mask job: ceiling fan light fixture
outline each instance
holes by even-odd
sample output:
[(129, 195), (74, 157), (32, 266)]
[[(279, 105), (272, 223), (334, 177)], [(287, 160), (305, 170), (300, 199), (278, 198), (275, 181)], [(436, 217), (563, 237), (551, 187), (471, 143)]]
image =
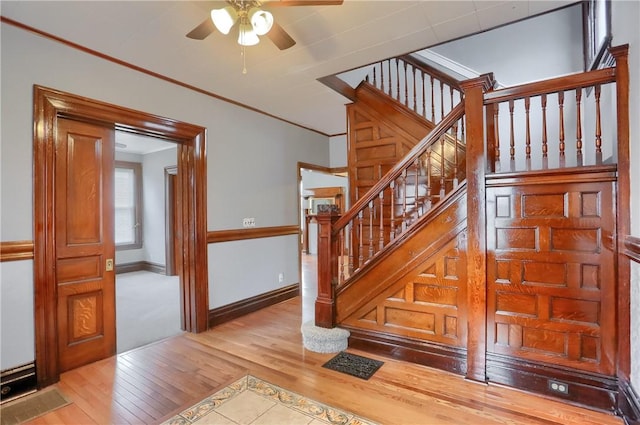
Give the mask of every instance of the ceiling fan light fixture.
[(238, 44), (245, 46), (251, 46), (255, 45), (259, 43), (259, 38), (251, 25), (247, 22), (240, 24), (239, 29)]
[(253, 8), (248, 12), (248, 16), (254, 31), (257, 35), (261, 36), (267, 34), (271, 30), (274, 21), (273, 16), (270, 12), (261, 10), (257, 8)]
[(232, 6), (228, 6), (221, 9), (215, 9), (211, 10), (211, 19), (218, 30), (222, 33), (226, 35), (234, 25), (237, 19), (237, 12)]

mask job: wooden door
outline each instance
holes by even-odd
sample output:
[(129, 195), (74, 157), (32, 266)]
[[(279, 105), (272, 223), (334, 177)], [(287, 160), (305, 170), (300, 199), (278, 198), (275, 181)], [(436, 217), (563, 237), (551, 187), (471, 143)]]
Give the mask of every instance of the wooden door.
[(61, 372), (114, 355), (116, 350), (115, 313), (115, 281), (113, 267), (115, 250), (114, 239), (113, 197), (114, 153), (114, 128), (107, 127), (64, 119), (58, 119), (55, 170), (55, 206), (56, 270), (59, 368)]

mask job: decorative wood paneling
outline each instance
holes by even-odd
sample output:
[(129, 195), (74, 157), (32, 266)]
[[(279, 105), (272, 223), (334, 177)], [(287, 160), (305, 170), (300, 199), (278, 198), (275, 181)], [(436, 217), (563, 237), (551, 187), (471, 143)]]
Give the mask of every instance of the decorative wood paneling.
[(487, 262), (488, 308), (488, 352), (536, 362), (546, 363), (609, 375), (615, 375), (616, 340), (614, 248), (605, 242), (615, 230), (613, 210), (610, 206), (614, 203), (615, 186), (605, 173), (604, 182), (576, 182), (567, 184), (536, 184), (499, 187), (498, 183), (488, 188), (487, 205), (488, 224), (487, 228), (488, 258)]
[(0, 262), (8, 261), (12, 261), (33, 259), (34, 247), (33, 241), (14, 241), (0, 242)]
[(337, 317), (341, 327), (345, 327), (351, 331), (350, 346), (371, 350), (441, 368), (458, 373), (466, 373), (467, 310), (465, 240), (465, 227), (466, 199), (465, 192), (462, 188), (448, 202), (435, 209), (413, 233), (400, 242), (378, 262), (374, 262), (360, 278), (339, 289), (340, 293), (337, 297)]
[(414, 269), (384, 291), (384, 296), (378, 298), (376, 303), (369, 302), (350, 319), (343, 322), (344, 324), (394, 335), (405, 336), (425, 341), (441, 343), (450, 346), (466, 347), (466, 263), (462, 246), (466, 240), (464, 232), (459, 232), (426, 261)]
[(210, 231), (207, 234), (207, 243), (217, 243), (251, 239), (270, 237), (286, 236), (287, 235), (299, 234), (300, 230), (299, 225), (289, 225), (287, 226), (280, 226), (266, 227), (250, 228)]

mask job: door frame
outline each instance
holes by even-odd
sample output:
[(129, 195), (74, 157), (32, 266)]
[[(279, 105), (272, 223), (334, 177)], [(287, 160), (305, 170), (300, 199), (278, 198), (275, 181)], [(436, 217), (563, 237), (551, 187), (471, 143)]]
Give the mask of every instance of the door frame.
[(87, 121), (113, 127), (118, 130), (164, 139), (178, 144), (178, 189), (177, 210), (182, 257), (180, 283), (182, 322), (185, 330), (191, 332), (202, 332), (208, 328), (208, 283), (206, 205), (206, 128), (134, 110), (40, 86), (34, 85), (33, 157), (34, 177), (34, 280), (35, 348), (36, 377), (39, 388), (58, 382), (60, 373), (58, 358), (56, 264), (55, 221), (55, 159), (57, 118), (63, 117), (81, 121)]

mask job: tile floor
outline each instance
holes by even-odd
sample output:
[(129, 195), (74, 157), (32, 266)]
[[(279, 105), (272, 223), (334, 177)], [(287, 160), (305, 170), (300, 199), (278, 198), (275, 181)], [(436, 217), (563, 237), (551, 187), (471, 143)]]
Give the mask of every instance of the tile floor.
[(351, 413), (328, 406), (289, 391), (250, 375), (248, 375), (166, 421), (162, 425), (184, 425), (188, 424), (207, 425), (215, 424), (226, 425), (320, 425), (333, 424), (356, 425), (373, 425), (374, 423)]

